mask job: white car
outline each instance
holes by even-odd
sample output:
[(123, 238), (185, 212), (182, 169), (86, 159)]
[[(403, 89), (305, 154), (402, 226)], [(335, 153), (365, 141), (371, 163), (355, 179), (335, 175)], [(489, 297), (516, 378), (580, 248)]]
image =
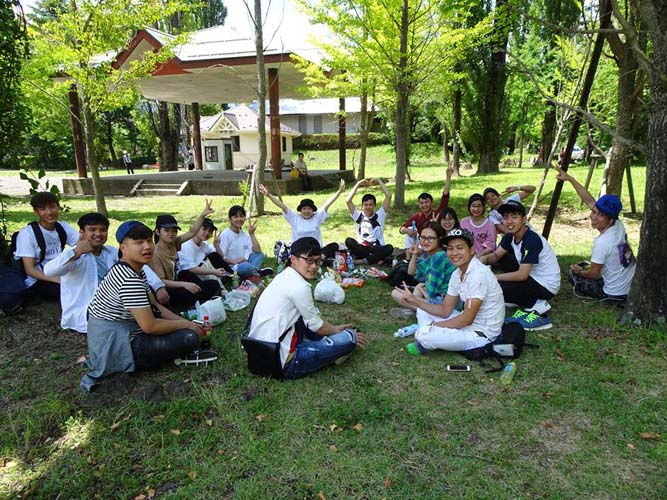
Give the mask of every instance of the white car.
[(584, 158), (584, 150), (577, 145), (575, 144), (572, 151), (571, 156), (571, 160), (574, 161), (582, 161)]

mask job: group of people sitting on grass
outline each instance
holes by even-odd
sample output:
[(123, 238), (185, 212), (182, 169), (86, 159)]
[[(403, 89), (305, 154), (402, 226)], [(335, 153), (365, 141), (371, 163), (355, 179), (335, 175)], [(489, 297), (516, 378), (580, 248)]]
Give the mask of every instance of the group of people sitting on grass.
[[(177, 312), (218, 295), (236, 273), (242, 279), (257, 280), (274, 272), (262, 266), (264, 259), (252, 222), (245, 231), (246, 213), (240, 205), (228, 209), (229, 225), (209, 243), (218, 229), (209, 217), (214, 211), (209, 200), (189, 230), (182, 233), (177, 220), (170, 213), (157, 216), (153, 229), (138, 221), (124, 221), (115, 233), (118, 248), (106, 245), (110, 221), (99, 213), (88, 213), (78, 219), (79, 231), (59, 219), (59, 200), (50, 193), (38, 193), (30, 201), (38, 220), (19, 231), (14, 256), (25, 271), (25, 284), (33, 296), (62, 303), (61, 328), (87, 334), (89, 354), (86, 364), (92, 370), (82, 378), (81, 386), (88, 391), (108, 374), (133, 371), (137, 367), (151, 367), (189, 354), (199, 347), (202, 332), (200, 324), (180, 317)], [(549, 301), (560, 289), (560, 269), (554, 252), (548, 242), (528, 225), (523, 199), (535, 191), (533, 186), (507, 187), (505, 200), (493, 187), (468, 199), (468, 216), (459, 221), (456, 211), (448, 206), (452, 171), (448, 169), (439, 207), (433, 210), (433, 197), (427, 193), (419, 195), (419, 210), (398, 229), (405, 236), (407, 272), (418, 284), (411, 290), (405, 283), (392, 291), (393, 300), (418, 314), (415, 341), (406, 348), (415, 356), (434, 349), (464, 350), (490, 343), (499, 335), (504, 321), (519, 321), (526, 330), (551, 328)], [(322, 264), (339, 250), (339, 243), (323, 244), (321, 228), (329, 209), (346, 187), (344, 181), (319, 211), (312, 199), (303, 199), (294, 212), (263, 185), (258, 189), (280, 208), (291, 229), (291, 246), (286, 269), (272, 280), (260, 297), (249, 319), (249, 337), (277, 344), (283, 377), (300, 378), (348, 356), (358, 346), (367, 342), (363, 335), (347, 324), (336, 325), (324, 320), (314, 303), (309, 280), (315, 277)], [(567, 276), (578, 294), (600, 299), (622, 300), (627, 296), (636, 264), (620, 219), (621, 203), (615, 195), (604, 195), (597, 201), (570, 175), (558, 169), (558, 179), (572, 183), (582, 200), (590, 206), (592, 226), (601, 233), (594, 241), (590, 265), (572, 265)], [(384, 240), (384, 228), (392, 194), (380, 179), (358, 181), (345, 199), (356, 230), (356, 238), (347, 238), (344, 245), (357, 264), (390, 264), (397, 251)], [(385, 197), (379, 209), (374, 194), (363, 194), (360, 209), (353, 202), (360, 187), (379, 186)], [(514, 315), (506, 319), (505, 306), (509, 303), (518, 307)]]

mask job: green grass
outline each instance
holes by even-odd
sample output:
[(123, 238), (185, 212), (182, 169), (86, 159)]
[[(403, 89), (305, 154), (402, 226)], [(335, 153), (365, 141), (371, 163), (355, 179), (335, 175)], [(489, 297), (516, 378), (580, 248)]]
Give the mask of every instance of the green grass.
[[(322, 314), (336, 322), (353, 322), (372, 340), (344, 365), (303, 380), (283, 383), (255, 378), (248, 374), (238, 338), (248, 310), (230, 314), (228, 321), (214, 331), (213, 343), (222, 359), (209, 368), (193, 369), (172, 366), (136, 375), (137, 385), (120, 398), (90, 398), (77, 390), (82, 371), (74, 362), (85, 350), (85, 338), (59, 331), (57, 306), (32, 307), (19, 316), (0, 319), (0, 497), (15, 497), (30, 491), (33, 498), (131, 498), (154, 491), (162, 498), (319, 498), (405, 499), (420, 498), (658, 498), (666, 496), (667, 432), (665, 332), (655, 329), (637, 330), (616, 326), (617, 310), (576, 300), (566, 282), (553, 303), (554, 329), (528, 336), (540, 348), (527, 350), (519, 361), (516, 379), (507, 390), (475, 363), (470, 373), (447, 373), (444, 365), (465, 362), (457, 353), (434, 353), (417, 359), (402, 351), (409, 339), (395, 339), (391, 333), (404, 324), (390, 318), (389, 286), (371, 279), (360, 289), (349, 290), (343, 306), (321, 305)], [(551, 239), (563, 268), (589, 255), (593, 233), (571, 187), (566, 186)], [(203, 208), (204, 197), (156, 198), (108, 198), (114, 229), (121, 220), (136, 217), (149, 223), (161, 212), (172, 212), (185, 225)], [(537, 182), (541, 169), (505, 169), (495, 176), (454, 179), (451, 202), (462, 214), (468, 195), (490, 185), (498, 187)], [(416, 154), (406, 196), (413, 204), (424, 189), (439, 195), (444, 170), (435, 157)], [(284, 219), (276, 213), (259, 219), (259, 240), (269, 254), (276, 238), (290, 238)], [(340, 199), (324, 226), (325, 241), (340, 240), (351, 234), (351, 221)], [(389, 148), (373, 148), (369, 170), (373, 176), (392, 177), (393, 161)], [(10, 228), (19, 228), (32, 217), (25, 199), (10, 205)], [(72, 222), (95, 206), (91, 199), (66, 199), (71, 211), (62, 217)], [(385, 235), (390, 242), (401, 244), (397, 228), (411, 210), (390, 213)], [(216, 221), (223, 223), (225, 210), (240, 199), (215, 197)], [(639, 218), (625, 217), (636, 250)], [(545, 197), (532, 224), (540, 229), (548, 201)], [(644, 186), (644, 168), (633, 169), (635, 186)], [(640, 433), (662, 434), (662, 440), (641, 439)], [(285, 203), (296, 207), (300, 196), (289, 196)], [(313, 195), (320, 206), (330, 192)], [(585, 168), (576, 166), (575, 177), (585, 178)], [(552, 191), (554, 181), (551, 173), (544, 192)], [(335, 161), (318, 152), (316, 162)]]

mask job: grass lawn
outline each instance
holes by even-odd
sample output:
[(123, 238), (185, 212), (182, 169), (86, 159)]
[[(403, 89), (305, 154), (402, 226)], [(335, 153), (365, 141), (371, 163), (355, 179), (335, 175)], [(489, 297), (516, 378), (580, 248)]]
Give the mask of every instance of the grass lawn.
[[(0, 320), (0, 498), (123, 498), (354, 499), (529, 498), (664, 498), (667, 494), (667, 426), (665, 330), (617, 327), (617, 309), (576, 300), (564, 277), (567, 265), (589, 257), (594, 234), (572, 188), (566, 185), (550, 240), (560, 260), (564, 282), (559, 295), (552, 301), (554, 329), (528, 335), (539, 348), (524, 351), (513, 385), (503, 389), (496, 373), (488, 374), (475, 363), (470, 373), (448, 373), (444, 365), (464, 363), (462, 355), (440, 352), (414, 359), (402, 349), (411, 339), (395, 339), (391, 333), (404, 324), (389, 317), (389, 286), (374, 280), (348, 292), (344, 305), (321, 305), (322, 314), (337, 323), (352, 322), (371, 339), (367, 347), (341, 366), (295, 382), (266, 381), (249, 375), (238, 338), (248, 310), (229, 314), (229, 320), (214, 331), (213, 344), (222, 358), (209, 368), (170, 367), (137, 374), (125, 392), (87, 396), (77, 389), (83, 371), (75, 362), (86, 350), (84, 337), (59, 331), (59, 307), (49, 305), (28, 308), (20, 315)], [(108, 198), (113, 232), (122, 219), (137, 218), (151, 224), (159, 213), (172, 212), (184, 227), (204, 206), (204, 197)], [(419, 192), (440, 193), (444, 169), (433, 152), (417, 145), (406, 196), (413, 208), (389, 213), (386, 230), (387, 241), (401, 245), (397, 228), (415, 207)], [(487, 187), (538, 183), (542, 170), (508, 168), (493, 176), (454, 179), (451, 204), (463, 215), (468, 195)], [(275, 207), (266, 205), (273, 213), (258, 220), (258, 238), (269, 255), (277, 238), (289, 239), (289, 229)], [(343, 201), (337, 201), (324, 225), (325, 242), (344, 239), (353, 229)], [(389, 147), (373, 148), (368, 169), (372, 176), (392, 177), (394, 167)], [(17, 199), (8, 206), (9, 229), (14, 231), (33, 218), (27, 199)], [(72, 222), (95, 206), (91, 199), (65, 199), (69, 211), (61, 218)], [(541, 229), (554, 179), (551, 173), (532, 226)], [(216, 221), (224, 225), (227, 208), (240, 199), (215, 197)], [(633, 247), (637, 249), (640, 216), (624, 217)], [(633, 169), (639, 209), (643, 210), (644, 168)], [(317, 153), (313, 168), (333, 162), (337, 152)], [(576, 165), (571, 172), (583, 180), (586, 168)], [(288, 196), (285, 203), (296, 208), (300, 196)], [(332, 193), (314, 194), (318, 206)], [(592, 186), (598, 186), (601, 170), (596, 171)]]

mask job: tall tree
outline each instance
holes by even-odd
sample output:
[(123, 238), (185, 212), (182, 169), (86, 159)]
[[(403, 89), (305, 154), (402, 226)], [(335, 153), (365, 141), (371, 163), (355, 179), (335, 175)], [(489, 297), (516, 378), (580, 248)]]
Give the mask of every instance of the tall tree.
[(113, 108), (133, 93), (132, 83), (140, 76), (146, 75), (171, 55), (169, 47), (155, 54), (151, 54), (139, 62), (133, 63), (129, 69), (121, 72), (111, 68), (112, 55), (123, 49), (127, 41), (136, 30), (152, 25), (157, 20), (178, 11), (186, 10), (187, 6), (176, 0), (148, 0), (140, 2), (129, 2), (125, 0), (108, 0), (96, 4), (84, 2), (79, 6), (72, 0), (66, 10), (59, 10), (55, 17), (34, 28), (33, 43), (38, 53), (53, 63), (52, 70), (54, 74), (58, 70), (68, 85), (74, 83), (81, 99), (87, 162), (92, 178), (98, 212), (107, 213), (103, 189), (101, 184), (95, 147), (95, 115), (101, 111)]
[(25, 122), (24, 112), (20, 97), (21, 92), (19, 84), (21, 69), (28, 52), (26, 25), (21, 6), (18, 0), (0, 0), (0, 62), (0, 117), (0, 151), (10, 151), (12, 146), (17, 142)]
[(642, 26), (648, 35), (652, 45), (652, 54), (647, 54), (639, 45), (639, 35), (630, 22), (618, 9), (618, 5), (614, 4), (614, 15), (621, 25), (630, 41), (640, 66), (649, 76), (650, 101), (649, 105), (648, 146), (644, 214), (641, 225), (639, 249), (637, 256), (637, 266), (628, 301), (626, 320), (644, 324), (655, 323), (664, 326), (667, 316), (667, 296), (664, 292), (667, 287), (667, 268), (664, 264), (667, 259), (667, 168), (667, 38), (667, 2), (663, 0), (637, 0), (636, 5), (642, 22)]

